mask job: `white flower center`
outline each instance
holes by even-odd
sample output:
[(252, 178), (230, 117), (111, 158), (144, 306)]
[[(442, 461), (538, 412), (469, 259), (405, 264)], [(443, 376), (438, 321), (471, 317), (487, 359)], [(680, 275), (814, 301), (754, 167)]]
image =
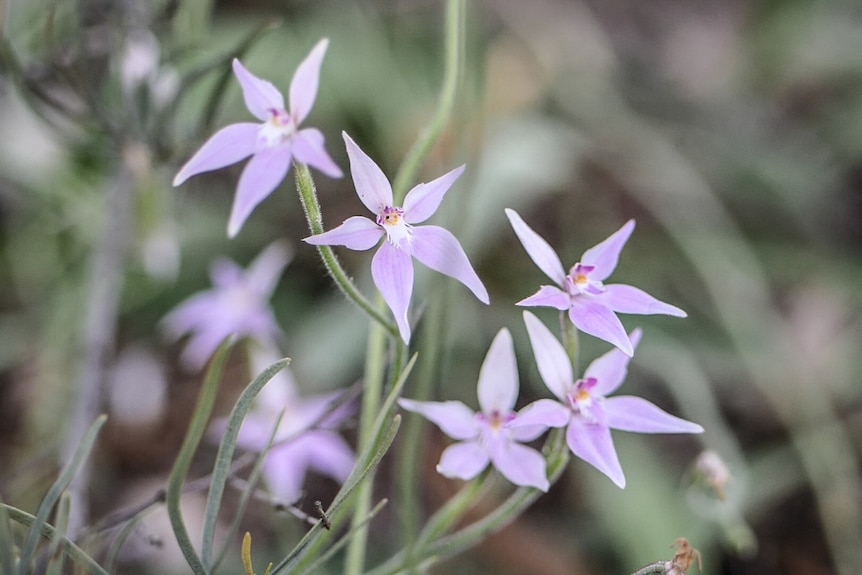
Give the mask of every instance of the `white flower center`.
[(386, 206), (376, 218), (376, 223), (382, 227), (386, 233), (388, 241), (396, 247), (402, 249), (409, 247), (412, 231), (412, 227), (403, 219), (404, 210), (398, 207)]
[(590, 279), (589, 275), (595, 268), (595, 266), (587, 266), (577, 262), (570, 270), (569, 274), (566, 277), (566, 287), (568, 292), (571, 296), (586, 295), (597, 295), (605, 292), (604, 287), (601, 281)]
[(258, 141), (260, 146), (266, 148), (271, 148), (279, 145), (285, 142), (293, 136), (297, 130), (296, 124), (291, 116), (284, 110), (270, 109), (270, 117), (261, 127), (258, 133)]

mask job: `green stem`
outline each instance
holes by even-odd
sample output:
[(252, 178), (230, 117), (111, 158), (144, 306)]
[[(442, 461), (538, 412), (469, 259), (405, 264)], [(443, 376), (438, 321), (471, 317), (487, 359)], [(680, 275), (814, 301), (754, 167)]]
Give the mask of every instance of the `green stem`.
[[(316, 247), (329, 274), (347, 299), (353, 303), (373, 320), (379, 324), (393, 337), (398, 337), (398, 330), (394, 323), (385, 316), (385, 307), (382, 311), (379, 306), (375, 306), (364, 297), (341, 266), (331, 247), (322, 245)], [(308, 168), (305, 164), (294, 163), (295, 175), (297, 188), (310, 230), (314, 236), (324, 232), (321, 212), (317, 198), (315, 185)]]
[(560, 312), (560, 329), (562, 342), (573, 368), (573, 373), (579, 374), (579, 341), (578, 339), (579, 331), (569, 319), (565, 312)]
[[(364, 380), (365, 384), (360, 414), (359, 445), (366, 445), (373, 430), (374, 420), (379, 409), (384, 373), (384, 361), (386, 334), (378, 324), (371, 324), (368, 339)], [(373, 474), (358, 489), (352, 524), (357, 533), (350, 542), (347, 551), (345, 570), (345, 575), (359, 575), (364, 569), (368, 532), (367, 527), (362, 523), (363, 518), (369, 514), (373, 492)], [(378, 297), (378, 308), (383, 307), (382, 297)]]
[(447, 0), (446, 7), (445, 40), (446, 49), (444, 74), (439, 100), (434, 116), (407, 153), (393, 182), (394, 205), (401, 205), (409, 185), (416, 180), (417, 172), (448, 121), (453, 108), (462, 66), (464, 40), (465, 0)]

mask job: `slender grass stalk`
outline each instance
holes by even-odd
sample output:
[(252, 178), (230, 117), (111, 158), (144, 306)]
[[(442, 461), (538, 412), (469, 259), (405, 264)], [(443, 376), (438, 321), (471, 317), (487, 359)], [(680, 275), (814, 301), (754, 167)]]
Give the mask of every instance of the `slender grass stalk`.
[[(37, 517), (14, 507), (1, 503), (2, 512), (10, 519), (31, 529), (39, 523), (38, 533), (42, 538), (52, 541), (59, 536), (53, 526), (43, 522), (39, 522)], [(89, 574), (94, 575), (109, 575), (109, 573), (103, 568), (91, 557), (79, 547), (64, 537), (61, 541), (63, 552)]]
[(249, 384), (238, 399), (229, 417), (219, 448), (213, 470), (207, 501), (203, 530), (201, 552), (201, 560), (208, 571), (212, 565), (211, 561), (214, 535), (220, 506), (226, 484), (230, 471), (237, 440), (242, 423), (257, 395), (270, 380), (290, 363), (290, 358), (285, 358), (274, 363), (268, 367)]
[(180, 500), (184, 483), (194, 455), (207, 427), (215, 400), (219, 383), (230, 348), (230, 338), (220, 345), (210, 363), (183, 443), (168, 480), (166, 495), (168, 515), (178, 544), (185, 558), (195, 575), (208, 575), (209, 571), (196, 552), (184, 523), (180, 507)]

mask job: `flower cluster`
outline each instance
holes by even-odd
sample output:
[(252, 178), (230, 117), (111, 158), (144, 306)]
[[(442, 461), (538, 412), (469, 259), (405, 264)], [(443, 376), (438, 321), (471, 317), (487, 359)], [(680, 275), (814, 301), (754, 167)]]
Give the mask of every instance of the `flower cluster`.
[[(538, 371), (555, 399), (539, 399), (516, 411), (519, 383), (513, 340), (508, 328), (499, 330), (478, 373), (478, 413), (459, 401), (426, 402), (400, 398), (401, 408), (424, 416), (457, 442), (444, 450), (437, 469), (444, 476), (469, 480), (491, 464), (512, 483), (545, 491), (550, 487), (541, 453), (526, 445), (551, 428), (564, 428), (569, 450), (624, 488), (625, 478), (613, 444), (611, 429), (642, 433), (698, 433), (704, 430), (698, 425), (669, 414), (644, 399), (632, 396), (607, 397), (621, 386), (642, 333), (639, 328), (628, 334), (616, 314), (664, 314), (685, 318), (685, 312), (630, 285), (604, 283), (617, 266), (619, 254), (636, 226), (632, 219), (605, 240), (586, 251), (567, 272), (552, 247), (514, 211), (507, 208), (506, 215), (529, 257), (555, 284), (543, 286), (516, 305), (552, 307), (566, 314), (576, 329), (611, 343), (615, 348), (592, 362), (578, 379), (565, 349), (547, 327), (530, 311), (523, 314)], [(356, 194), (373, 217), (354, 216), (332, 229), (303, 238), (305, 243), (317, 246), (343, 246), (353, 250), (377, 249), (371, 261), (372, 279), (393, 316), (401, 339), (409, 345), (411, 334), (409, 311), (414, 279), (413, 259), (464, 284), (482, 303), (489, 304), (489, 295), (456, 237), (442, 227), (426, 224), (465, 169), (463, 165), (409, 191), (400, 205), (396, 205), (391, 184), (377, 164), (346, 133), (342, 133)], [(235, 236), (254, 208), (285, 178), (292, 161), (308, 164), (331, 177), (341, 177), (341, 171), (324, 149), (324, 136), (314, 128), (298, 129), (313, 107), (327, 41), (322, 39), (300, 65), (290, 85), (288, 109), (280, 92), (270, 83), (251, 74), (237, 59), (232, 64), (248, 109), (261, 123), (237, 123), (219, 130), (180, 170), (174, 181), (177, 186), (193, 175), (226, 166), (252, 156), (240, 177), (227, 232)], [(245, 272), (231, 262), (218, 261), (211, 272), (214, 290), (191, 297), (164, 320), (171, 335), (193, 334), (182, 359), (199, 369), (223, 338), (233, 333), (271, 349), (279, 331), (267, 301), (288, 258), (285, 248), (279, 244), (267, 248)], [(305, 469), (310, 467), (343, 481), (354, 461), (350, 449), (331, 428), (332, 418), (325, 425), (327, 397), (299, 399), (290, 380), (261, 395), (240, 436), (240, 444), (253, 449), (262, 449), (280, 412), (284, 418), (275, 436), (277, 444), (264, 468), (272, 488), (288, 500), (298, 495)]]

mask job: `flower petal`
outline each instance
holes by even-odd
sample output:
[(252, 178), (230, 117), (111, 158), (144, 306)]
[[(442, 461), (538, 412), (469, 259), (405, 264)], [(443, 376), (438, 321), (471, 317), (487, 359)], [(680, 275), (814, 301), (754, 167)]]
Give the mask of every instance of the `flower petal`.
[(190, 177), (203, 172), (215, 170), (241, 161), (255, 152), (260, 125), (252, 123), (237, 123), (225, 127), (218, 131), (206, 141), (203, 145), (186, 163), (179, 171), (172, 182), (174, 186), (179, 186)]
[(549, 399), (540, 399), (529, 404), (518, 411), (516, 417), (504, 426), (511, 430), (518, 441), (531, 441), (539, 436), (549, 427), (562, 427), (568, 424), (572, 413), (568, 407), (557, 401)]
[(511, 335), (506, 328), (502, 328), (495, 337), (486, 355), (480, 370), (477, 388), (479, 404), (482, 411), (486, 414), (490, 414), (495, 411), (501, 414), (507, 414), (511, 412), (515, 405), (518, 396), (519, 388), (518, 374), (513, 344)]
[[(597, 382), (591, 391), (597, 396), (606, 396), (618, 389), (623, 382), (627, 374), (627, 368), (631, 357), (626, 355), (618, 348), (614, 348), (593, 361), (586, 369), (584, 373), (584, 378), (595, 378)], [(641, 331), (638, 327), (630, 334), (629, 339), (634, 350), (641, 338)]]
[(614, 429), (640, 433), (703, 433), (703, 429), (700, 425), (669, 414), (650, 402), (642, 398), (631, 396), (619, 396), (606, 399), (604, 405), (608, 426)]
[(298, 66), (292, 80), (289, 91), (290, 112), (298, 126), (305, 119), (313, 106), (317, 94), (320, 68), (328, 46), (328, 39), (321, 39), (314, 47), (309, 54)]
[(515, 485), (524, 486), (531, 486), (546, 492), (550, 485), (546, 475), (545, 460), (536, 450), (513, 442), (503, 442), (499, 449), (495, 449), (491, 455), (492, 462), (502, 475)]
[(375, 215), (379, 215), (385, 206), (392, 206), (393, 198), (391, 186), (388, 180), (382, 171), (372, 159), (362, 151), (346, 132), (342, 132), (351, 166), (351, 174), (358, 197), (367, 208)]
[(281, 275), (291, 258), (291, 251), (285, 241), (275, 241), (268, 245), (251, 263), (244, 274), (248, 284), (256, 293), (260, 295), (262, 300), (268, 300), (275, 288)]
[(240, 282), (242, 278), (245, 274), (245, 270), (228, 258), (220, 257), (215, 259), (210, 263), (209, 270), (209, 276), (214, 287), (219, 288), (225, 288), (235, 285)]
[(460, 401), (432, 402), (417, 401), (405, 398), (398, 398), (398, 403), (402, 408), (421, 415), (436, 425), (448, 436), (457, 440), (468, 440), (478, 437), (479, 431), (475, 417), (475, 413)]
[(574, 325), (582, 331), (611, 343), (622, 350), (628, 356), (633, 356), (633, 348), (622, 324), (611, 309), (599, 301), (588, 296), (571, 297), (571, 307), (569, 311), (569, 316)]
[(566, 433), (567, 443), (573, 454), (587, 462), (606, 475), (620, 488), (624, 488), (626, 481), (614, 447), (609, 428), (604, 426), (586, 422), (582, 417), (577, 416), (572, 418)]
[(463, 165), (430, 182), (417, 185), (407, 193), (403, 205), (405, 221), (410, 224), (423, 222), (435, 213), (446, 193), (458, 177), (463, 173), (465, 166)]
[(557, 397), (564, 402), (566, 401), (566, 394), (574, 382), (572, 368), (569, 358), (563, 346), (537, 317), (526, 310), (523, 314), (524, 321), (527, 328), (537, 367), (543, 380), (550, 391)]
[(228, 236), (232, 238), (238, 233), (247, 218), (256, 206), (272, 192), (282, 181), (290, 168), (291, 156), (287, 148), (283, 146), (262, 149), (255, 154), (244, 169), (240, 177), (228, 226)]
[(332, 432), (318, 430), (305, 433), (300, 437), (310, 443), (309, 459), (308, 463), (309, 467), (317, 472), (330, 477), (341, 483), (345, 481), (352, 470), (355, 462), (355, 457), (349, 445), (340, 435)]
[(313, 245), (342, 245), (354, 250), (366, 250), (376, 245), (385, 232), (373, 221), (363, 216), (353, 216), (344, 221), (340, 226), (326, 232), (302, 239), (307, 243)]
[(297, 161), (304, 163), (317, 169), (328, 176), (334, 178), (339, 178), (343, 176), (342, 171), (329, 156), (324, 147), (324, 136), (320, 131), (314, 128), (308, 128), (298, 131), (291, 139), (291, 143), (293, 154)]
[(253, 115), (262, 121), (267, 121), (272, 115), (271, 110), (284, 110), (283, 96), (277, 88), (268, 81), (261, 79), (250, 73), (236, 57), (233, 61), (233, 70), (240, 84), (246, 106)]
[(388, 241), (384, 241), (373, 257), (371, 269), (374, 282), (395, 317), (401, 336), (405, 343), (409, 343), (410, 335), (410, 329), (407, 317), (407, 313), (413, 289), (413, 266), (411, 256), (405, 252), (396, 248)]
[(291, 442), (286, 444), (273, 447), (267, 454), (262, 471), (270, 490), (276, 498), (283, 502), (292, 503), (297, 501), (302, 494), (302, 485), (308, 464), (305, 451), (301, 445), (299, 450)]
[(594, 270), (590, 273), (590, 279), (595, 280), (602, 281), (608, 277), (614, 270), (617, 265), (620, 252), (629, 238), (635, 227), (635, 220), (630, 220), (612, 235), (600, 243), (584, 252), (580, 260), (580, 264), (595, 266)]
[(477, 298), (485, 304), (490, 303), (487, 291), (472, 267), (458, 240), (446, 229), (436, 226), (415, 226), (412, 231), (412, 255), (425, 265), (434, 270), (449, 276), (459, 281), (469, 288)]
[(525, 223), (518, 213), (511, 209), (506, 208), (505, 212), (515, 232), (529, 256), (538, 267), (542, 271), (559, 286), (564, 285), (566, 273), (558, 256), (551, 246), (544, 239)]
[(605, 285), (605, 292), (597, 297), (617, 313), (637, 314), (644, 315), (661, 314), (679, 317), (687, 317), (686, 312), (675, 306), (663, 302), (657, 299), (636, 287), (622, 284)]
[(571, 296), (564, 291), (555, 286), (541, 286), (537, 293), (518, 302), (515, 305), (531, 307), (537, 306), (542, 307), (552, 307), (561, 311), (568, 310), (571, 306)]
[(463, 442), (454, 444), (444, 450), (436, 469), (441, 474), (447, 477), (468, 480), (473, 478), (486, 468), (490, 460), (489, 453), (477, 442)]

